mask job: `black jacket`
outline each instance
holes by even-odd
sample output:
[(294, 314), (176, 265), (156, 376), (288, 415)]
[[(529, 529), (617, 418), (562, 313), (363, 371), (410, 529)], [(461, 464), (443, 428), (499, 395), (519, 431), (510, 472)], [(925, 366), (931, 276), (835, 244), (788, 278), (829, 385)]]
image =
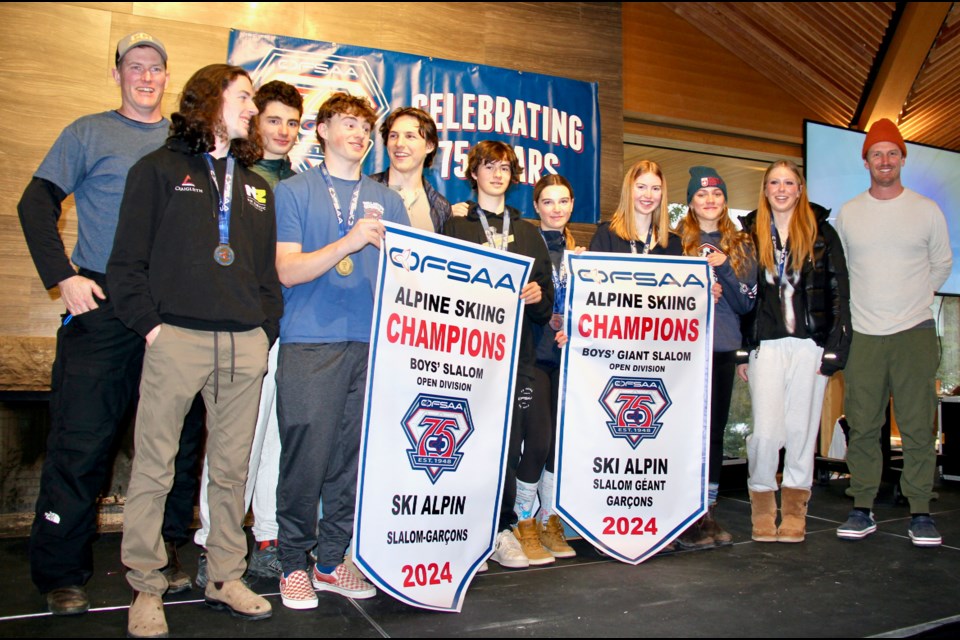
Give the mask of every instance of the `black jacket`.
[[(827, 220), (830, 211), (815, 203), (811, 203), (817, 222), (817, 235), (813, 249), (813, 255), (803, 264), (797, 289), (801, 294), (800, 303), (806, 333), (825, 351), (821, 363), (821, 373), (828, 376), (844, 367), (848, 356), (852, 332), (849, 299), (849, 279), (842, 245), (837, 233)], [(761, 310), (767, 290), (761, 273), (759, 278), (758, 297), (754, 310), (742, 318), (742, 330), (745, 352), (757, 348), (763, 339), (768, 339), (770, 328), (763, 326)], [(757, 231), (755, 227), (757, 210), (755, 210), (740, 219), (744, 229), (751, 233), (756, 247)]]
[[(599, 224), (589, 244), (589, 251), (631, 254), (630, 242), (619, 237), (610, 230), (610, 221), (606, 221)], [(650, 252), (653, 255), (682, 255), (683, 251), (681, 239), (677, 234), (670, 232), (668, 238), (668, 245), (665, 249), (659, 242), (654, 245)], [(636, 246), (639, 253), (643, 253), (644, 245), (643, 241), (636, 241)]]
[[(118, 317), (130, 328), (144, 336), (162, 322), (190, 329), (213, 331), (244, 331), (262, 327), (272, 345), (278, 335), (283, 305), (275, 264), (276, 224), (272, 192), (263, 178), (237, 163), (234, 175), (229, 243), (235, 252), (235, 263), (225, 267), (214, 262), (214, 251), (219, 243), (216, 191), (211, 188), (209, 171), (202, 155), (189, 154), (185, 142), (171, 137), (165, 146), (145, 156), (129, 170), (112, 252), (108, 265), (107, 278)], [(217, 180), (222, 189), (224, 169), (220, 166)]]
[[(541, 301), (533, 305), (526, 305), (522, 323), (520, 349), (518, 361), (518, 375), (528, 378), (532, 377), (535, 363), (535, 347), (532, 332), (533, 323), (542, 325), (548, 323), (552, 316), (554, 295), (550, 257), (538, 229), (532, 224), (522, 219), (519, 210), (508, 206), (505, 211), (510, 215), (510, 232), (514, 239), (508, 246), (509, 252), (530, 257), (535, 260), (529, 279), (539, 283), (542, 293)], [(464, 217), (450, 217), (443, 228), (443, 235), (483, 245), (487, 240), (477, 211), (479, 207), (477, 203), (470, 201), (468, 214)], [(487, 215), (490, 227), (499, 231), (502, 227), (503, 219), (501, 215)]]

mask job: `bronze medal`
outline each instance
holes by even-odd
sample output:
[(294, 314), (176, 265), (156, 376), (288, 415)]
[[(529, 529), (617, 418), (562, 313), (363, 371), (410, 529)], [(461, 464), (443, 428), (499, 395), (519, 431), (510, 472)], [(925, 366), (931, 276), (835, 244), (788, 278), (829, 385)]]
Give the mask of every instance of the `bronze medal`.
[(214, 260), (220, 265), (225, 267), (232, 265), (235, 259), (235, 254), (232, 248), (227, 244), (219, 244), (214, 252)]

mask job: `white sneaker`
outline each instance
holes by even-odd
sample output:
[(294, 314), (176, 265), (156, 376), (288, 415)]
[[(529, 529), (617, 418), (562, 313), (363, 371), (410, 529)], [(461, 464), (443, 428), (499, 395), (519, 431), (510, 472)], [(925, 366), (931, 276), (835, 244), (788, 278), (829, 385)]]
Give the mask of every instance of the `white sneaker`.
[(495, 562), (506, 568), (520, 569), (529, 567), (529, 561), (526, 555), (525, 555), (519, 542), (511, 530), (507, 529), (500, 533), (497, 537), (495, 543), (495, 549), (490, 559)]

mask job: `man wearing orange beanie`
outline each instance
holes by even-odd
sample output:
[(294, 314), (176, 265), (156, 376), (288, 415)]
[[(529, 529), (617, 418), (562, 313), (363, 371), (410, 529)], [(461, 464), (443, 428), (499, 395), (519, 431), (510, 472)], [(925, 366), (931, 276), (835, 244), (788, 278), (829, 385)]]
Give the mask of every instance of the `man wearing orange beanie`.
[(900, 486), (909, 503), (912, 517), (907, 533), (916, 547), (937, 547), (943, 542), (929, 513), (935, 467), (933, 424), (936, 402), (934, 381), (939, 361), (936, 330), (931, 308), (934, 294), (951, 272), (952, 258), (945, 218), (937, 203), (902, 186), (901, 174), (908, 151), (895, 123), (883, 118), (872, 125), (863, 146), (863, 163), (870, 175), (870, 189), (843, 205), (836, 224), (846, 255), (850, 279), (853, 337), (845, 375), (845, 413), (851, 429), (847, 456), (855, 507), (837, 533), (841, 539), (860, 540), (878, 529), (871, 511), (883, 470), (879, 438), (891, 392), (895, 398), (895, 415), (901, 434), (904, 460)]

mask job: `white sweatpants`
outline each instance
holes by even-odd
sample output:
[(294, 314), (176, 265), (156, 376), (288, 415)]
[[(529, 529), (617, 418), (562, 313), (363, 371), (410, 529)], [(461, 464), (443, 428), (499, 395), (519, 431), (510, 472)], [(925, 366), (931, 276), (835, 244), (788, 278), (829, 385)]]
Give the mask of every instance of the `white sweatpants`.
[(829, 377), (818, 374), (823, 351), (812, 339), (784, 338), (776, 340), (762, 341), (759, 349), (750, 353), (748, 376), (753, 412), (753, 430), (747, 441), (748, 468), (749, 472), (748, 489), (759, 492), (778, 490), (776, 478), (780, 448), (785, 449), (782, 486), (806, 490), (812, 486), (815, 445), (819, 428), (824, 392)]
[[(245, 488), (245, 510), (253, 506), (254, 524), (252, 530), (256, 541), (274, 540), (278, 538), (278, 526), (276, 518), (276, 492), (279, 474), (279, 465), (281, 448), (276, 409), (276, 387), (275, 376), (278, 362), (279, 340), (269, 350), (268, 371), (263, 382), (258, 416), (251, 451)], [(195, 534), (194, 542), (205, 548), (209, 527), (209, 513), (207, 499), (208, 471), (206, 457), (201, 477), (200, 496), (200, 527)]]

